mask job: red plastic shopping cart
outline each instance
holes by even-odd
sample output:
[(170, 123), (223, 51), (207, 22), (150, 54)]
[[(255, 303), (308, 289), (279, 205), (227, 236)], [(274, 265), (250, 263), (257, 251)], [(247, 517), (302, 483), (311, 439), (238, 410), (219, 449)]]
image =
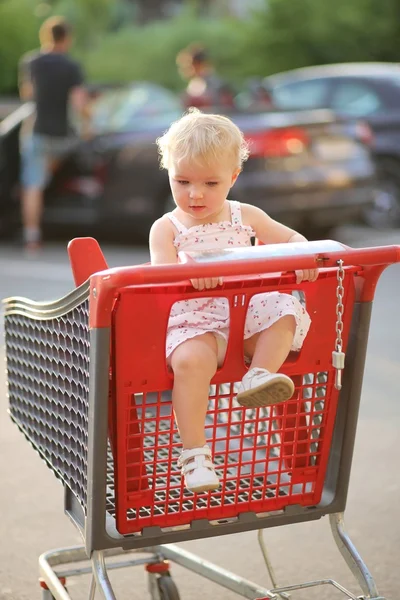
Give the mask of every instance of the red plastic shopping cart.
[[(331, 579), (278, 588), (260, 533), (267, 527), (317, 519), (329, 513), (335, 539), (367, 598), (379, 598), (374, 581), (342, 528), (349, 479), (373, 296), (380, 273), (388, 265), (400, 261), (400, 246), (354, 249), (332, 241), (254, 247), (193, 255), (188, 262), (177, 265), (123, 267), (109, 270), (95, 239), (84, 238), (71, 241), (69, 251), (77, 289), (54, 303), (37, 303), (16, 297), (5, 300), (6, 357), (10, 416), (65, 485), (65, 509), (84, 536), (85, 546), (48, 552), (40, 558), (44, 598), (70, 599), (62, 578), (83, 572), (75, 568), (59, 571), (61, 565), (91, 558), (93, 575), (89, 598), (93, 598), (97, 585), (105, 598), (116, 598), (108, 578), (105, 557), (123, 552), (149, 551), (147, 560), (129, 558), (126, 564), (147, 564), (152, 600), (176, 600), (180, 596), (170, 575), (168, 558), (248, 598), (285, 597), (288, 590), (329, 582), (353, 599), (357, 598)], [(173, 377), (165, 362), (165, 341), (169, 313), (175, 301), (206, 296), (226, 297), (230, 308), (230, 336), (225, 360), (212, 382), (205, 429), (221, 483), (220, 490), (193, 494), (184, 489), (177, 463), (181, 447), (173, 417), (170, 395)], [(236, 401), (237, 386), (246, 369), (242, 348), (244, 323), (249, 302), (254, 295), (277, 290), (295, 294), (307, 307), (313, 323), (301, 351), (290, 355), (282, 369), (294, 380), (297, 389), (289, 402), (267, 408), (244, 409)], [(273, 582), (269, 590), (233, 575), (174, 546), (171, 542), (252, 530), (260, 530), (259, 539)], [(224, 276), (223, 288), (198, 292), (191, 287), (189, 278)], [(295, 284), (294, 269), (320, 268), (318, 282)]]

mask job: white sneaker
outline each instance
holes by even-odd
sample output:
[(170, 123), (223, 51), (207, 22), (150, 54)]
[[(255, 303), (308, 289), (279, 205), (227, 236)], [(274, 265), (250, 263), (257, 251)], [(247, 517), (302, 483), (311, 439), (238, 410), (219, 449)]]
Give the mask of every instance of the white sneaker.
[(295, 387), (293, 381), (286, 375), (279, 373), (270, 373), (268, 370), (260, 368), (252, 368), (245, 374), (239, 387), (239, 391), (237, 395), (237, 400), (239, 404), (245, 407), (263, 407), (288, 400), (292, 397)]
[(219, 488), (219, 480), (215, 472), (215, 468), (211, 460), (211, 450), (206, 444), (202, 447), (183, 450), (178, 460), (178, 466), (182, 468), (181, 472), (185, 482), (185, 487), (192, 492), (202, 492)]

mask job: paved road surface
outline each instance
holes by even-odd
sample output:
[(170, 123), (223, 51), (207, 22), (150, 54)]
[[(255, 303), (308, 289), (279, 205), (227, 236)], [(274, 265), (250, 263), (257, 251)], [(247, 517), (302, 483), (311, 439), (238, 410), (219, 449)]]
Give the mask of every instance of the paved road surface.
[[(394, 266), (384, 273), (378, 287), (374, 305), (360, 416), (346, 518), (349, 532), (374, 574), (380, 593), (390, 599), (395, 600), (400, 586), (400, 474), (399, 470), (400, 392), (399, 382), (400, 366), (399, 352), (400, 328), (399, 304), (400, 290), (400, 266)], [(78, 534), (62, 511), (64, 491), (6, 415), (4, 399), (0, 417), (0, 512), (0, 600), (39, 600), (41, 596), (36, 582), (38, 554), (51, 548), (80, 543)], [(280, 582), (290, 583), (328, 577), (336, 579), (356, 593), (360, 593), (332, 541), (327, 518), (317, 522), (267, 530), (266, 537)], [(52, 244), (36, 261), (26, 261), (19, 251), (7, 246), (0, 246), (0, 296), (23, 295), (39, 300), (57, 298), (71, 289), (72, 281), (64, 247)], [(268, 586), (266, 571), (256, 543), (256, 534), (253, 532), (185, 543), (184, 547), (262, 585)], [(182, 600), (220, 599), (233, 600), (239, 596), (178, 567), (172, 567)], [(122, 600), (140, 600), (148, 598), (143, 568), (113, 572), (112, 578)], [(349, 228), (336, 236), (351, 245), (370, 245), (382, 243), (400, 243), (400, 235), (396, 232), (378, 236), (366, 230)], [(105, 252), (111, 266), (147, 261), (147, 253), (144, 249), (106, 247)], [(340, 597), (340, 593), (327, 587), (294, 594), (294, 598), (302, 600)], [(69, 581), (69, 590), (75, 600), (87, 598), (88, 577)]]

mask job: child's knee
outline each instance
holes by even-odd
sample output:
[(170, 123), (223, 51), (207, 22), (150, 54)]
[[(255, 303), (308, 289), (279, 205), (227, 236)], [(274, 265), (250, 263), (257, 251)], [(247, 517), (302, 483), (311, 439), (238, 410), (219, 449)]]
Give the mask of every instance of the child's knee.
[(178, 349), (171, 355), (171, 366), (175, 374), (176, 373), (192, 373), (195, 371), (200, 369), (201, 363), (200, 357), (199, 357), (194, 353), (189, 350), (183, 352), (179, 352)]
[(171, 367), (175, 374), (180, 374), (188, 376), (198, 373), (208, 374), (208, 373), (216, 370), (217, 366), (217, 345), (214, 339), (202, 339), (206, 336), (199, 336), (183, 343), (175, 349), (171, 356), (170, 362)]

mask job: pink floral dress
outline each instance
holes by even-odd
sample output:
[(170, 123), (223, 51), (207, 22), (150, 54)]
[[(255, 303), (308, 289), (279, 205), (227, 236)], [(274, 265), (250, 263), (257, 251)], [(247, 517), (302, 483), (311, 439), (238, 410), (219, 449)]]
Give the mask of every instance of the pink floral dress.
[[(223, 298), (204, 297), (176, 302), (171, 310), (168, 326), (166, 345), (167, 358), (180, 344), (189, 339), (210, 332), (222, 338), (226, 346), (229, 335), (229, 305), (227, 299)], [(174, 240), (174, 245), (178, 251), (201, 251), (251, 245), (251, 238), (256, 236), (252, 227), (242, 224), (241, 207), (240, 202), (230, 201), (231, 221), (204, 224), (187, 228), (171, 213), (167, 215), (178, 232)], [(297, 298), (289, 294), (274, 292), (255, 294), (249, 304), (245, 325), (244, 339), (250, 338), (255, 334), (269, 327), (285, 315), (294, 315), (296, 322), (296, 330), (292, 346), (292, 351), (299, 351), (310, 327), (310, 317)]]

